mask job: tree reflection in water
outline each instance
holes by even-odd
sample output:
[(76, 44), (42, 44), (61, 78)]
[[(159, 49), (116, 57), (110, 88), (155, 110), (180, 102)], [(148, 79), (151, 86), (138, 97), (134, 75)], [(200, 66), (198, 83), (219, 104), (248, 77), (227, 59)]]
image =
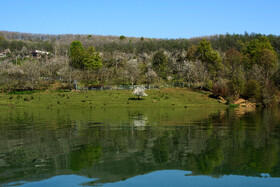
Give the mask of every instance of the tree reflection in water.
[[(59, 175), (75, 174), (99, 179), (91, 184), (115, 182), (154, 171), (169, 169), (191, 171), (191, 175), (207, 175), (217, 178), (224, 175), (238, 175), (262, 177), (264, 173), (272, 177), (280, 177), (279, 147), (280, 133), (280, 114), (278, 110), (265, 110), (241, 114), (231, 109), (224, 111), (208, 113), (206, 117), (203, 111), (200, 117), (190, 120), (191, 111), (181, 110), (166, 110), (159, 113), (137, 109), (127, 109), (117, 112), (108, 111), (82, 112), (80, 119), (69, 111), (64, 113), (58, 112), (52, 113), (53, 119), (46, 118), (29, 111), (10, 111), (1, 115), (0, 150), (0, 184), (19, 181), (38, 181)], [(104, 119), (99, 118), (102, 112)]]

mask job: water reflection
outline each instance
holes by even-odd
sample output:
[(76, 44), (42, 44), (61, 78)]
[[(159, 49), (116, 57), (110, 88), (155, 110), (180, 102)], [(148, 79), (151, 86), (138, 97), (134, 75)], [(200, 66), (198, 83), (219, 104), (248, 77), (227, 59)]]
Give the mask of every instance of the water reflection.
[(152, 172), (162, 170), (175, 170), (190, 171), (185, 173), (185, 177), (205, 175), (209, 177), (222, 179), (224, 175), (236, 175), (260, 177), (280, 177), (279, 145), (280, 135), (280, 114), (278, 110), (268, 110), (245, 113), (241, 114), (233, 110), (220, 111), (196, 110), (163, 110), (154, 111), (135, 109), (101, 110), (55, 110), (49, 111), (15, 109), (3, 111), (0, 117), (0, 183), (5, 184), (26, 181), (42, 181), (60, 175), (68, 175), (73, 174), (92, 178), (91, 182), (87, 181), (87, 185), (103, 184), (121, 181)]

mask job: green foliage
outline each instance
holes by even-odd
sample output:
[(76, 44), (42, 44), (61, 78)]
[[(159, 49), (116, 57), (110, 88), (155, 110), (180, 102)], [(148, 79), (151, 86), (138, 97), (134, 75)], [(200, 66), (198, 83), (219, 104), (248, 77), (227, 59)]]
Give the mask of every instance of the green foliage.
[(121, 40), (123, 40), (127, 38), (123, 35), (122, 35), (118, 38)]
[(4, 36), (0, 36), (0, 41), (4, 41), (5, 39), (5, 37)]
[(277, 106), (279, 103), (279, 92), (278, 88), (273, 84), (269, 83), (263, 88), (262, 87), (261, 94), (261, 103), (265, 106)]
[(277, 87), (279, 90), (280, 88), (280, 68), (279, 66), (276, 72), (275, 72), (272, 78), (273, 82)]
[(236, 108), (240, 106), (236, 104), (229, 104), (230, 108)]
[(210, 72), (214, 72), (220, 69), (221, 69), (222, 63), (221, 65), (222, 60), (218, 52), (213, 50), (210, 42), (204, 39), (202, 39), (199, 43), (197, 47), (196, 55), (198, 60), (199, 60), (205, 64)]
[(228, 96), (234, 100), (239, 97), (239, 96), (243, 94), (245, 85), (244, 81), (240, 79), (236, 78), (235, 80), (235, 78), (231, 80), (227, 83), (228, 92)]
[(8, 94), (20, 94), (18, 95), (24, 94), (22, 95), (26, 94), (30, 94), (43, 92), (45, 90), (31, 90), (27, 91), (16, 91), (8, 92)]
[(260, 39), (255, 39), (249, 42), (248, 42), (243, 51), (244, 54), (247, 55), (250, 61), (249, 61), (251, 66), (255, 64), (261, 64), (262, 62), (262, 53), (267, 53), (267, 51), (271, 51), (272, 53), (276, 53), (275, 52), (268, 39), (269, 38), (262, 36), (264, 37), (258, 38)]
[(54, 92), (58, 92), (61, 93), (66, 92), (70, 92), (70, 90), (58, 89), (60, 90), (54, 90)]
[(163, 78), (167, 77), (166, 76), (166, 70), (168, 62), (167, 56), (165, 55), (163, 51), (159, 50), (161, 51), (159, 51), (153, 55), (152, 60), (152, 65), (155, 72)]
[(246, 85), (245, 87), (244, 96), (244, 97), (248, 99), (252, 99), (256, 101), (258, 101), (260, 99), (261, 93), (261, 86), (259, 84), (256, 80), (249, 80)]
[(210, 42), (205, 39), (202, 39), (199, 43), (196, 51), (196, 55), (200, 61), (201, 60), (203, 62), (209, 63), (213, 62), (212, 55), (213, 50)]
[(197, 50), (197, 46), (193, 45), (192, 46), (188, 48), (186, 57), (187, 59), (187, 60), (191, 61), (195, 61), (197, 57), (196, 56)]
[(74, 41), (71, 43), (70, 50), (70, 56), (71, 64), (74, 68), (83, 69), (84, 67), (83, 61), (84, 57), (84, 48), (81, 42), (79, 41)]
[(212, 80), (208, 79), (207, 78), (204, 84), (204, 87), (203, 88), (209, 91), (213, 91), (213, 87), (214, 85)]
[(264, 68), (268, 70), (271, 69), (272, 69), (276, 66), (277, 58), (276, 52), (274, 50), (264, 49), (262, 51), (261, 49), (259, 56), (260, 54), (260, 57), (258, 61), (259, 61), (259, 65)]
[(98, 52), (95, 52), (95, 51), (94, 47), (88, 47), (85, 51), (84, 49), (81, 42), (79, 41), (74, 41), (71, 43), (70, 50), (70, 54), (71, 64), (74, 68), (81, 69), (91, 70), (96, 69), (102, 66), (102, 62)]
[(93, 69), (97, 69), (102, 66), (102, 62), (98, 52), (95, 52), (95, 49), (92, 47), (90, 47), (85, 51), (84, 56), (83, 62), (85, 69), (91, 70)]
[(234, 74), (237, 68), (242, 65), (243, 59), (243, 58), (242, 54), (237, 51), (236, 49), (232, 48), (226, 52), (225, 55), (224, 61), (225, 63), (226, 64), (231, 67), (231, 70), (233, 74)]

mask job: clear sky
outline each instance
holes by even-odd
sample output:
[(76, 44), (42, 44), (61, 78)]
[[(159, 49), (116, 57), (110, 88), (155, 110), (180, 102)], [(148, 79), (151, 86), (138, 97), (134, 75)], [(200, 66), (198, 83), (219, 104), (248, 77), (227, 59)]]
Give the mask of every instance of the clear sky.
[(280, 0), (0, 0), (0, 30), (34, 33), (55, 34), (87, 34), (110, 35), (120, 35), (140, 37), (167, 38), (186, 38), (217, 34), (234, 33), (243, 34), (245, 31), (266, 34), (273, 34), (280, 35)]

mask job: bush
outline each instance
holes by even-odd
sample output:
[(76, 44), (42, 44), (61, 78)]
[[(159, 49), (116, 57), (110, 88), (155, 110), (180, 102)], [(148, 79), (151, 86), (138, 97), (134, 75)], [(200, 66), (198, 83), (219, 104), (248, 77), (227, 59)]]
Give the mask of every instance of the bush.
[(228, 97), (232, 98), (234, 100), (238, 98), (239, 98), (239, 96), (243, 94), (244, 90), (244, 83), (242, 81), (236, 80), (231, 80), (227, 83), (228, 93)]
[(204, 89), (207, 91), (212, 91), (213, 89), (213, 84), (212, 80), (208, 79), (207, 79), (204, 84)]
[(126, 38), (126, 37), (122, 35), (118, 38), (121, 40), (127, 39)]
[(266, 87), (262, 89), (261, 98), (262, 104), (265, 106), (271, 106), (275, 105), (274, 106), (278, 104), (279, 102), (279, 92), (276, 86), (275, 85), (270, 83)]
[(261, 87), (257, 81), (255, 80), (249, 80), (246, 85), (245, 87), (244, 96), (247, 99), (252, 99), (256, 101), (259, 101), (260, 100), (261, 92)]
[(26, 97), (25, 96), (24, 101), (30, 101), (30, 98)]
[(273, 77), (273, 81), (275, 85), (276, 85), (279, 90), (280, 88), (280, 66), (277, 71), (274, 73)]
[(218, 81), (218, 82), (214, 84), (213, 89), (213, 91), (212, 91), (215, 96), (221, 96), (223, 97), (227, 95), (228, 91), (227, 85), (222, 81)]

